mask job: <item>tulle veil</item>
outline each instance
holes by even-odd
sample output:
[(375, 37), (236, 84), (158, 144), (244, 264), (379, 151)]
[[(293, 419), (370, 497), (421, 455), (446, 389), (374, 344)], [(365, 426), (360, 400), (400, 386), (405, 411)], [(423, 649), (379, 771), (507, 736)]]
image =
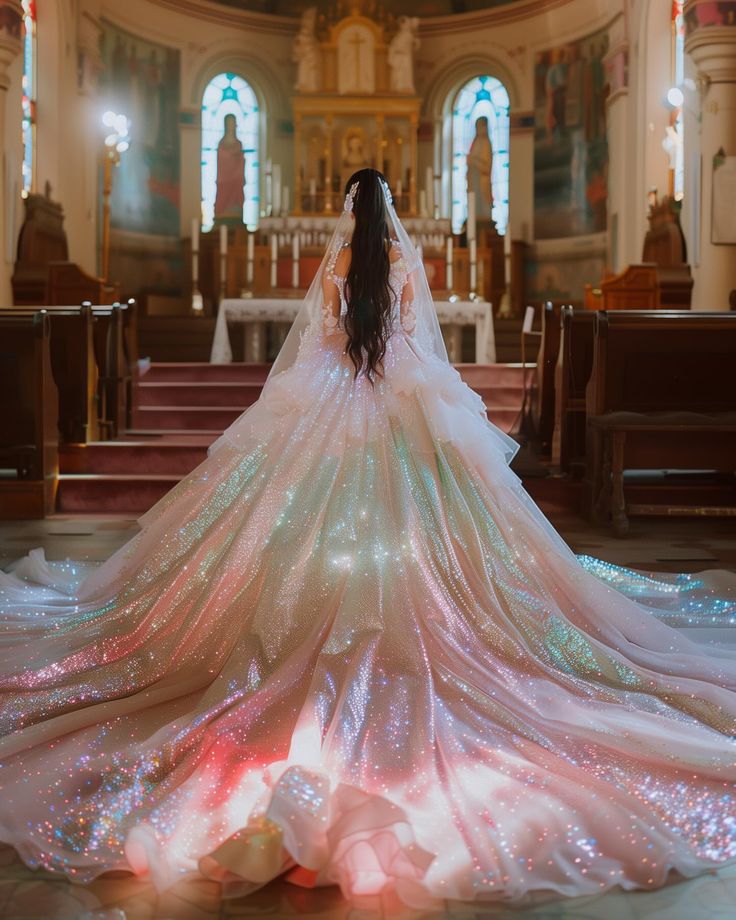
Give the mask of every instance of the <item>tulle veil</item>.
[[(309, 287), (296, 317), (268, 375), (264, 388), (264, 394), (281, 375), (299, 361), (301, 347), (304, 340), (320, 334), (322, 319), (323, 285), (325, 275), (335, 263), (339, 252), (351, 242), (354, 226), (352, 203), (358, 183), (354, 183), (346, 194), (343, 208), (316, 273)], [(413, 284), (416, 319), (415, 339), (425, 355), (433, 357), (445, 364), (450, 364), (421, 255), (396, 213), (389, 184), (381, 177), (380, 182), (383, 190), (390, 235), (399, 245)], [(245, 432), (250, 429), (250, 407), (209, 448), (209, 455), (224, 445), (240, 446)]]

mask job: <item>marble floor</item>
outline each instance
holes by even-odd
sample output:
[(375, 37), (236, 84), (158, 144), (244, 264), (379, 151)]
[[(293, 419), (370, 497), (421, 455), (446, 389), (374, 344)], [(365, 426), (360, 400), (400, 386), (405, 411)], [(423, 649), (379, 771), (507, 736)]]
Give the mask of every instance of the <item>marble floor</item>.
[[(428, 912), (406, 910), (393, 903), (369, 899), (358, 903), (347, 903), (336, 888), (305, 890), (278, 880), (245, 899), (222, 901), (217, 883), (195, 878), (183, 881), (162, 896), (149, 883), (125, 873), (110, 874), (86, 886), (72, 885), (56, 876), (26, 868), (11, 848), (0, 846), (0, 920), (224, 920), (228, 918), (261, 918), (313, 920), (373, 920), (389, 916), (395, 920), (482, 920), (691, 920), (736, 920), (736, 865), (690, 880), (674, 882), (659, 891), (630, 893), (615, 890), (602, 896), (563, 900), (537, 899), (511, 907), (466, 905), (448, 902), (443, 909)], [(555, 516), (552, 521), (575, 551), (590, 554), (614, 563), (652, 571), (698, 571), (709, 567), (736, 570), (736, 521), (725, 519), (634, 519), (629, 537), (622, 541), (574, 516)], [(104, 559), (137, 532), (135, 519), (123, 517), (59, 516), (42, 521), (0, 522), (0, 567), (41, 545), (49, 558)]]

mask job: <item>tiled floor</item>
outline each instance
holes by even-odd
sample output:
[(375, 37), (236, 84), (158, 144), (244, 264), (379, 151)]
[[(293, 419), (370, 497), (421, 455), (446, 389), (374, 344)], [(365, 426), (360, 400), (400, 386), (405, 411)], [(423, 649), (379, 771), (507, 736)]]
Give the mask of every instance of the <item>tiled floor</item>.
[[(518, 920), (736, 920), (736, 865), (692, 880), (676, 882), (656, 892), (638, 893), (611, 892), (601, 897), (532, 902), (511, 907), (446, 904), (443, 910), (431, 912), (400, 910), (395, 904), (375, 902), (347, 903), (336, 888), (309, 891), (278, 881), (242, 900), (221, 901), (218, 884), (200, 879), (184, 880), (164, 895), (157, 895), (149, 883), (121, 873), (102, 878), (86, 886), (71, 885), (58, 877), (26, 869), (12, 849), (0, 846), (0, 920), (172, 920), (224, 920), (228, 918), (291, 918), (329, 920), (377, 920), (388, 915), (399, 920)], [(574, 549), (615, 563), (655, 571), (696, 571), (706, 568), (736, 569), (736, 520), (643, 519), (633, 521), (630, 537), (622, 541), (571, 516), (552, 520)], [(44, 521), (0, 522), (0, 566), (41, 545), (49, 558), (104, 559), (137, 531), (132, 518), (58, 517)]]

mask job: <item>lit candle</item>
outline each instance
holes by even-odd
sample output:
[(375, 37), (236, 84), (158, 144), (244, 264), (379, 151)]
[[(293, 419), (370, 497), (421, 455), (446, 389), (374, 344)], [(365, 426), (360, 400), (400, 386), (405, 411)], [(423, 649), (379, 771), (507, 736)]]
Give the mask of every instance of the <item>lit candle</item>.
[(446, 243), (446, 286), (449, 291), (451, 291), (453, 286), (453, 237), (448, 235)]
[(273, 233), (271, 237), (271, 286), (274, 290), (277, 286), (277, 275), (278, 253), (278, 243), (277, 234)]
[(292, 242), (292, 284), (293, 288), (299, 288), (299, 245), (300, 241), (298, 232), (295, 231)]
[(247, 240), (247, 264), (246, 281), (249, 286), (253, 284), (254, 274), (254, 234), (249, 232)]

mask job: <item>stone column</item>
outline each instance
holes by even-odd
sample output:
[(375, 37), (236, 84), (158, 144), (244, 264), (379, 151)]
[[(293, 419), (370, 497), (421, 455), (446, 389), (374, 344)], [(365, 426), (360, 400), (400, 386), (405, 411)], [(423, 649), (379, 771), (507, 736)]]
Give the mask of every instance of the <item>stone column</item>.
[[(700, 232), (700, 260), (694, 267), (693, 309), (708, 311), (729, 310), (729, 293), (736, 289), (736, 244), (713, 244), (712, 239), (712, 221), (714, 158), (722, 151), (728, 156), (736, 156), (736, 24), (727, 23), (726, 15), (713, 10), (713, 4), (690, 0), (685, 5), (686, 36), (685, 49), (696, 67), (701, 99), (700, 144), (701, 171)], [(685, 154), (687, 158), (695, 154), (686, 134), (685, 141)], [(685, 196), (696, 194), (696, 190), (685, 188)]]
[(606, 125), (608, 144), (608, 193), (607, 204), (608, 246), (607, 263), (610, 270), (617, 272), (631, 262), (638, 262), (641, 258), (641, 241), (639, 241), (639, 252), (634, 251), (637, 243), (627, 231), (632, 188), (630, 162), (630, 140), (628, 134), (629, 122), (628, 41), (620, 40), (610, 48), (603, 61), (609, 90), (606, 102)]
[[(97, 234), (99, 177), (98, 172), (103, 133), (98, 93), (99, 77), (102, 70), (102, 60), (100, 46), (102, 29), (99, 16), (99, 4), (92, 0), (87, 0), (80, 8), (77, 33), (77, 84), (79, 103), (76, 110), (77, 120), (77, 189), (82, 193), (75, 196), (69, 195), (69, 188), (62, 203), (65, 208), (70, 257), (92, 275), (98, 274)], [(65, 169), (62, 162), (59, 170)]]
[[(13, 86), (8, 70), (21, 52), (22, 44), (22, 8), (20, 0), (0, 0), (0, 151), (3, 163), (7, 157), (6, 150), (9, 141), (5, 133), (7, 100), (9, 95), (13, 103), (17, 100), (17, 111), (18, 131), (20, 131), (21, 115), (20, 87)], [(15, 227), (10, 225), (8, 216), (14, 213), (5, 197), (13, 192), (7, 186), (5, 174), (0, 176), (0, 307), (12, 304), (12, 297), (10, 280), (13, 268), (13, 252), (15, 244)]]

